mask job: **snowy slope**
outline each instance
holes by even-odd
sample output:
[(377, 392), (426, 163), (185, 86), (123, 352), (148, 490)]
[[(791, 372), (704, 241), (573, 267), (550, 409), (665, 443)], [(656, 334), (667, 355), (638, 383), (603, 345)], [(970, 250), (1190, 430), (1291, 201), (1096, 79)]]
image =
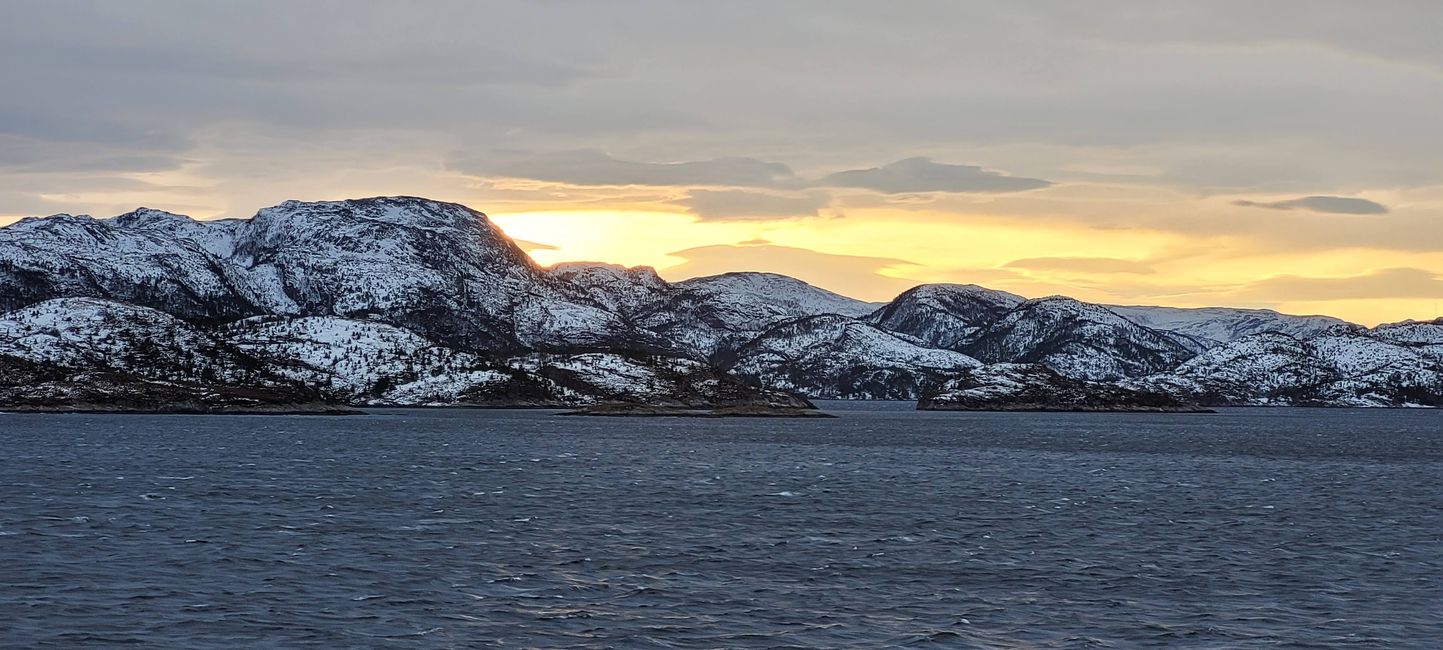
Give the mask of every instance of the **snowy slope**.
[(857, 318), (873, 310), (875, 305), (842, 296), (789, 277), (770, 273), (739, 272), (690, 279), (673, 284), (661, 300), (637, 311), (636, 324), (678, 344), (680, 349), (697, 351), (703, 359), (729, 351), (781, 322), (808, 316), (835, 314)]
[(972, 285), (921, 285), (882, 305), (853, 300), (789, 277), (766, 273), (733, 273), (669, 283), (651, 269), (578, 262), (541, 269), (482, 214), (464, 206), (410, 197), (383, 197), (343, 201), (282, 203), (247, 219), (200, 221), (147, 208), (106, 220), (66, 215), (28, 219), (0, 229), (0, 351), (28, 363), (139, 373), (143, 377), (254, 386), (303, 384), (350, 403), (557, 404), (603, 399), (729, 400), (734, 381), (713, 367), (731, 368), (754, 383), (826, 397), (907, 397), (980, 363), (1039, 363), (1069, 378), (1163, 387), (1171, 393), (1241, 403), (1413, 404), (1439, 401), (1434, 383), (1443, 353), (1443, 321), (1398, 323), (1365, 330), (1328, 317), (1283, 315), (1264, 310), (1106, 307), (1060, 297), (1033, 300)]
[(1270, 332), (1246, 336), (1208, 350), (1170, 372), (1139, 380), (1131, 384), (1137, 387), (1149, 387), (1212, 404), (1286, 404), (1305, 397), (1313, 387), (1330, 382), (1337, 375), (1330, 365), (1314, 356), (1310, 348), (1297, 338), (1283, 334)]
[(692, 407), (758, 405), (781, 407), (809, 407), (810, 403), (789, 393), (757, 388), (738, 379), (705, 362), (675, 357), (608, 353), (585, 353), (570, 355), (534, 354), (509, 360), (507, 365), (553, 382), (567, 390), (582, 396), (582, 403), (611, 402), (629, 402), (663, 406)]
[(1106, 305), (1108, 309), (1136, 323), (1153, 329), (1174, 332), (1191, 337), (1210, 346), (1230, 342), (1246, 336), (1268, 332), (1276, 332), (1296, 337), (1305, 337), (1321, 333), (1335, 326), (1348, 324), (1343, 320), (1326, 316), (1298, 316), (1283, 314), (1271, 310), (1223, 308), (1188, 308)]
[(247, 224), (230, 262), (241, 269), (259, 302), (277, 314), (330, 315), (355, 318), (376, 315), (391, 324), (405, 327), (451, 343), (486, 349), (508, 348), (517, 344), (508, 318), (513, 300), (534, 286), (541, 271), (482, 214), (460, 205), (403, 197), (308, 203), (293, 201), (259, 211)]
[(96, 368), (69, 368), (0, 354), (0, 406), (7, 410), (58, 412), (97, 410), (107, 411), (217, 413), (235, 412), (308, 413), (339, 413), (335, 407), (324, 403), (312, 392), (294, 387), (277, 387), (269, 388), (228, 385), (205, 381), (148, 378), (112, 369)]
[(1416, 347), (1391, 342), (1377, 332), (1354, 326), (1337, 326), (1324, 333), (1300, 339), (1277, 333), (1254, 334), (1209, 350), (1172, 371), (1124, 383), (1129, 386), (1169, 392), (1178, 396), (1214, 404), (1281, 404), (1359, 406), (1443, 405), (1443, 363)]
[(962, 349), (983, 362), (1040, 363), (1068, 377), (1098, 381), (1104, 381), (1145, 375), (1171, 369), (1195, 354), (1200, 346), (1181, 336), (1146, 328), (1103, 307), (1060, 296), (1024, 301), (993, 324), (978, 331)]
[[(323, 398), (339, 403), (381, 405), (503, 405), (564, 406), (618, 401), (693, 407), (742, 405), (807, 406), (803, 399), (750, 386), (706, 363), (674, 357), (611, 353), (533, 354), (505, 359), (489, 358), (437, 344), (412, 331), (379, 322), (333, 317), (253, 317), (207, 330), (150, 308), (91, 298), (54, 299), (0, 315), (0, 358), (56, 381), (69, 377), (102, 377), (132, 403), (156, 402), (140, 393), (148, 388), (172, 401), (184, 385), (208, 393), (224, 387), (252, 389), (252, 399), (283, 400), (264, 391), (288, 391), (308, 400)], [(52, 382), (46, 395), (83, 394), (88, 401), (99, 399), (92, 390)], [(33, 401), (45, 396), (14, 392), (20, 388), (7, 383), (7, 395)]]
[(976, 359), (954, 351), (924, 347), (865, 323), (839, 315), (822, 315), (793, 320), (774, 327), (739, 348), (729, 366), (733, 373), (776, 389), (799, 392), (810, 397), (833, 399), (915, 399), (924, 388), (960, 370), (980, 365)]
[(758, 272), (734, 272), (717, 275), (694, 278), (676, 283), (676, 287), (689, 295), (706, 299), (740, 315), (749, 310), (764, 312), (766, 318), (783, 318), (827, 314), (861, 317), (876, 309), (876, 305), (840, 295), (784, 275)]
[(27, 218), (0, 230), (0, 311), (12, 310), (44, 300), (63, 297), (97, 297), (158, 307), (187, 318), (235, 318), (259, 312), (245, 291), (233, 285), (219, 256), (233, 246), (236, 228), (231, 221), (200, 226), (185, 217), (144, 209), (112, 219), (100, 220), (85, 216), (60, 215), (44, 218)]
[(650, 267), (625, 267), (620, 265), (591, 262), (570, 262), (555, 265), (547, 269), (547, 274), (570, 294), (579, 298), (584, 298), (604, 309), (628, 317), (633, 317), (638, 311), (647, 309), (666, 299), (673, 288)]
[(1112, 383), (1092, 382), (1065, 377), (1040, 364), (1018, 364), (998, 363), (970, 369), (942, 383), (919, 399), (918, 408), (922, 410), (1081, 411), (1189, 411), (1198, 408), (1165, 393), (1129, 389)]
[(323, 387), (326, 392), (341, 400), (354, 403), (374, 401), (391, 386), (411, 381), (417, 376), (459, 372), (477, 366), (482, 361), (475, 355), (440, 346), (408, 330), (378, 322), (330, 317), (255, 317), (226, 325), (219, 334), (239, 349), (269, 364), (278, 374), (310, 385)]
[(0, 315), (0, 353), (38, 363), (64, 367), (115, 370), (153, 379), (197, 379), (228, 384), (277, 385), (285, 382), (272, 374), (258, 361), (229, 344), (190, 324), (159, 311), (118, 302), (89, 298), (60, 298), (46, 301)]
[(1426, 356), (1443, 361), (1443, 317), (1432, 321), (1407, 321), (1380, 325), (1372, 330), (1374, 337), (1395, 344), (1411, 348)]
[(868, 316), (866, 320), (888, 331), (905, 334), (935, 347), (961, 351), (978, 331), (998, 321), (1008, 312), (1025, 301), (1021, 296), (972, 285), (946, 284), (927, 284), (910, 289)]

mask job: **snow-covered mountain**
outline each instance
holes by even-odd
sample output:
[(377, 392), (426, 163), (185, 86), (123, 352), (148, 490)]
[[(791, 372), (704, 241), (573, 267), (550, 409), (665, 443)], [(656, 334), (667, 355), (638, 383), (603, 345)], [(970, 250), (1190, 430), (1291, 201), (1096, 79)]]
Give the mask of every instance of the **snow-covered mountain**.
[(839, 315), (821, 315), (797, 319), (775, 326), (741, 347), (728, 366), (734, 374), (776, 389), (797, 392), (813, 397), (831, 399), (915, 399), (928, 387), (965, 369), (981, 365), (976, 359), (954, 351), (926, 347), (861, 321)]
[(374, 321), (325, 316), (295, 317), (262, 316), (240, 320), (219, 328), (217, 334), (239, 349), (263, 361), (277, 373), (308, 385), (320, 386), (345, 402), (386, 402), (385, 395), (391, 387), (415, 377), (458, 374), (485, 365), (478, 355), (439, 345), (410, 330)]
[(1443, 317), (1430, 321), (1407, 321), (1380, 325), (1372, 330), (1374, 337), (1398, 345), (1414, 349), (1421, 354), (1439, 360), (1443, 360)]
[(0, 315), (0, 358), (30, 374), (49, 367), (50, 395), (89, 390), (57, 383), (65, 376), (100, 377), (132, 394), (148, 388), (168, 393), (185, 388), (199, 393), (214, 392), (288, 395), (291, 402), (325, 401), (358, 405), (491, 405), (566, 406), (610, 402), (627, 402), (692, 407), (747, 405), (803, 407), (806, 400), (747, 384), (706, 363), (683, 358), (607, 352), (561, 354), (537, 353), (501, 358), (446, 347), (403, 328), (372, 321), (323, 316), (300, 317), (270, 316), (251, 317), (216, 327), (199, 326), (146, 307), (93, 298), (59, 298)]
[(1108, 309), (1136, 323), (1152, 329), (1172, 332), (1190, 337), (1209, 347), (1237, 340), (1246, 336), (1268, 332), (1276, 332), (1297, 337), (1307, 337), (1347, 323), (1340, 319), (1327, 316), (1297, 316), (1282, 314), (1272, 310), (1207, 307), (1203, 308), (1176, 308), (1172, 307), (1107, 305)]
[(1094, 382), (1065, 377), (1043, 365), (998, 363), (982, 366), (965, 371), (927, 392), (919, 401), (918, 408), (924, 410), (1055, 411), (1138, 411), (1165, 412), (1198, 410), (1196, 406), (1167, 393), (1124, 387), (1114, 383)]
[(39, 303), (0, 315), (0, 353), (32, 362), (70, 368), (103, 369), (159, 380), (180, 380), (203, 379), (210, 384), (278, 387), (292, 383), (256, 358), (192, 324), (160, 311), (120, 302), (91, 298), (58, 298)]
[(1251, 335), (1208, 350), (1171, 371), (1122, 383), (1129, 387), (1170, 393), (1175, 396), (1207, 404), (1382, 406), (1443, 406), (1443, 362), (1428, 346), (1396, 342), (1389, 337), (1414, 335), (1423, 339), (1429, 335), (1426, 324), (1417, 332), (1407, 332), (1401, 328), (1386, 326), (1371, 330), (1355, 326), (1337, 326), (1324, 332), (1300, 338), (1273, 332)]
[(245, 222), (223, 221), (201, 223), (164, 212), (143, 209), (108, 220), (68, 215), (24, 219), (0, 230), (0, 311), (14, 310), (44, 300), (61, 297), (97, 297), (150, 306), (164, 306), (170, 313), (183, 318), (230, 319), (258, 313), (253, 293), (230, 276), (218, 253), (233, 248), (236, 232)]
[(649, 305), (637, 318), (638, 324), (687, 348), (699, 351), (708, 358), (742, 345), (776, 325), (793, 319), (821, 315), (839, 315), (851, 318), (860, 317), (875, 309), (876, 305), (844, 297), (786, 276), (768, 273), (739, 272), (691, 279), (673, 284), (663, 300)]
[(13, 309), (49, 298), (79, 296), (104, 298), (163, 310), (181, 318), (223, 322), (253, 315), (375, 317), (454, 345), (491, 350), (518, 350), (536, 346), (596, 345), (598, 332), (612, 335), (601, 343), (626, 342), (628, 329), (601, 305), (569, 295), (482, 214), (460, 205), (403, 197), (308, 203), (293, 201), (261, 210), (250, 220), (195, 221), (183, 216), (143, 209), (107, 221), (66, 215), (22, 221), (0, 231), (0, 309)]
[(973, 285), (923, 284), (882, 305), (847, 298), (786, 276), (746, 271), (669, 283), (651, 269), (582, 262), (540, 268), (481, 213), (464, 206), (407, 196), (342, 201), (290, 202), (260, 210), (253, 218), (204, 221), (146, 208), (110, 219), (65, 215), (26, 219), (0, 230), (0, 353), (13, 363), (109, 375), (111, 383), (161, 382), (318, 396), (351, 404), (570, 404), (612, 400), (704, 405), (706, 401), (781, 402), (786, 391), (817, 397), (913, 399), (924, 390), (968, 375), (1061, 385), (1040, 371), (977, 371), (984, 364), (1038, 364), (1071, 380), (1114, 382), (1222, 403), (1430, 403), (1434, 366), (1443, 355), (1443, 321), (1392, 324), (1368, 331), (1328, 317), (1284, 315), (1262, 310), (1102, 306), (1057, 296), (1034, 300)]
[(1201, 346), (1187, 337), (1144, 327), (1106, 308), (1060, 296), (1024, 301), (967, 339), (963, 351), (985, 362), (1040, 363), (1067, 377), (1097, 381), (1105, 381), (1145, 375), (1170, 369), (1196, 354)]
[(934, 347), (962, 351), (979, 331), (997, 322), (1007, 313), (1026, 301), (1022, 296), (972, 285), (944, 284), (926, 284), (910, 289), (868, 316), (866, 320), (885, 330), (905, 334)]

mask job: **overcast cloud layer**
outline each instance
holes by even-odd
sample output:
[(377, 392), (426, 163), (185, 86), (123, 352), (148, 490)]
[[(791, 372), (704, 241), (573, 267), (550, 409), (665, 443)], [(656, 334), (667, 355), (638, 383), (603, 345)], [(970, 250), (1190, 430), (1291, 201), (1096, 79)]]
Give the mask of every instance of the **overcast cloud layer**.
[[(1167, 298), (1217, 290), (1277, 305), (1276, 290), (1294, 289), (1323, 301), (1334, 286), (1351, 300), (1393, 296), (1355, 278), (1408, 279), (1412, 294), (1435, 290), (1428, 275), (1443, 270), (1443, 38), (1443, 3), (1426, 0), (908, 2), (838, 1), (683, 3), (664, 1), (564, 2), (296, 0), (237, 3), (0, 0), (0, 221), (22, 215), (77, 211), (109, 216), (143, 204), (202, 216), (243, 215), (283, 200), (405, 193), (462, 201), (491, 212), (641, 208), (673, 212), (703, 222), (814, 223), (809, 248), (838, 255), (904, 257), (939, 276), (956, 269), (990, 268), (1002, 279), (1059, 282)], [(868, 251), (827, 234), (865, 219), (896, 224), (938, 220), (954, 228), (956, 260), (904, 250)], [(1017, 238), (1072, 228), (1076, 238), (1006, 259), (976, 259), (970, 227), (1018, 228)], [(1168, 241), (1213, 240), (1213, 259), (1185, 268), (1159, 263)], [(1281, 253), (1331, 259), (1304, 271), (1325, 279), (1309, 284)], [(1254, 270), (1204, 278), (1225, 256)], [(1119, 233), (1128, 233), (1149, 250), (1119, 249)], [(1124, 275), (1157, 281), (1128, 289), (1115, 280)]]

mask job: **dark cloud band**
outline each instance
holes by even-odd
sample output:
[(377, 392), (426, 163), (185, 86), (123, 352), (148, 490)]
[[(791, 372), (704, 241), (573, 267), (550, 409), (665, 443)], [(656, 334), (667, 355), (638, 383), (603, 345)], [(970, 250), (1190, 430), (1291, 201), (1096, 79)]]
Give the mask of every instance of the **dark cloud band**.
[(1033, 190), (1052, 186), (1052, 181), (1035, 178), (1011, 176), (976, 166), (939, 163), (923, 157), (913, 157), (875, 168), (843, 171), (829, 175), (823, 180), (822, 185), (868, 189), (888, 194), (938, 192), (967, 193), (997, 193)]
[(1263, 202), (1247, 200), (1234, 201), (1234, 205), (1279, 210), (1302, 210), (1321, 213), (1335, 214), (1364, 215), (1384, 214), (1390, 211), (1384, 205), (1365, 199), (1346, 197), (1316, 195), (1281, 201)]

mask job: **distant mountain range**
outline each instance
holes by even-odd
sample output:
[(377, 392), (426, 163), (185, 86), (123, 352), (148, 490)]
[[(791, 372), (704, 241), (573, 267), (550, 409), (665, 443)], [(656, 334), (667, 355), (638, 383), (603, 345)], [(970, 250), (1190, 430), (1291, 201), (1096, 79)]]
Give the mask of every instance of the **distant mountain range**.
[[(251, 218), (203, 221), (146, 208), (110, 219), (65, 215), (25, 219), (0, 230), (0, 408), (101, 408), (160, 409), (185, 395), (196, 410), (311, 404), (386, 405), (568, 405), (618, 401), (682, 406), (750, 405), (797, 406), (809, 398), (904, 399), (953, 408), (1043, 406), (1051, 394), (1057, 407), (1126, 403), (1230, 405), (1443, 405), (1443, 320), (1366, 328), (1325, 316), (1291, 316), (1265, 310), (1097, 305), (1059, 296), (1031, 299), (972, 285), (933, 284), (916, 287), (881, 305), (857, 301), (778, 274), (740, 272), (668, 283), (650, 269), (578, 262), (540, 268), (481, 213), (464, 206), (409, 197), (389, 197), (333, 202), (285, 202)], [(1000, 403), (1008, 395), (1025, 396), (1026, 402)]]

